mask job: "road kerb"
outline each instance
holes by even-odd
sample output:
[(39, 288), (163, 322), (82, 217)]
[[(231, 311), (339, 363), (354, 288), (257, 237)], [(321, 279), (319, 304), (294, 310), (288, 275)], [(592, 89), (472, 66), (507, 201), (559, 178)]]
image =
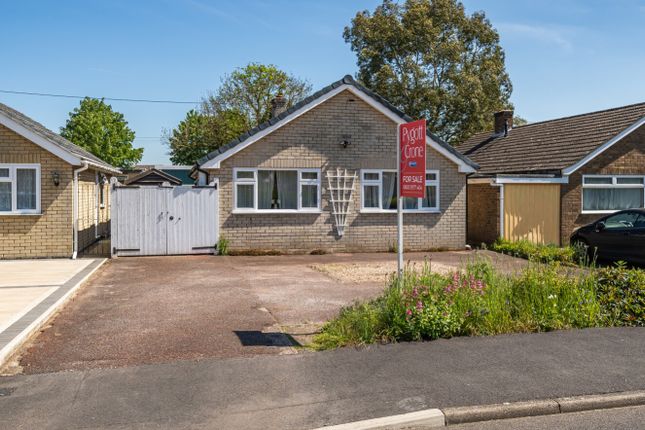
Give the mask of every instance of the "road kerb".
[(556, 400), (560, 406), (561, 413), (576, 412), (598, 409), (608, 409), (612, 408), (645, 405), (645, 390), (641, 391), (623, 392), (593, 395), (558, 398)]
[(645, 405), (645, 390), (641, 391), (621, 392), (595, 395), (588, 395), (541, 400), (488, 405), (442, 408), (447, 425), (495, 420), (564, 413), (608, 409), (641, 405)]
[(645, 405), (645, 390), (639, 391), (624, 392), (556, 398), (552, 399), (471, 406), (453, 407), (438, 409), (430, 409), (409, 413), (378, 418), (319, 428), (314, 430), (370, 430), (400, 428), (407, 428), (411, 426), (417, 426), (421, 428), (436, 428), (459, 424), (536, 416), (550, 415), (591, 410), (598, 410), (632, 406)]
[(388, 429), (413, 426), (420, 426), (423, 428), (436, 428), (445, 427), (445, 422), (443, 413), (438, 409), (428, 409), (409, 413), (359, 421), (343, 424), (323, 427), (315, 430), (367, 430)]
[(498, 404), (474, 406), (456, 407), (446, 408), (442, 409), (447, 425), (486, 421), (513, 418), (544, 415), (557, 414), (560, 412), (558, 403), (553, 400), (538, 400), (530, 401)]

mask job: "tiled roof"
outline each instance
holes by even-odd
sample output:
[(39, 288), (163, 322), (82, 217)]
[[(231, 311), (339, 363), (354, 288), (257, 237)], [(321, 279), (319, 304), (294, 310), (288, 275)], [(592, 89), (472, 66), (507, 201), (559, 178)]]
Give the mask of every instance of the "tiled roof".
[(558, 173), (563, 169), (574, 164), (629, 127), (645, 117), (645, 102), (632, 105), (547, 121), (532, 123), (511, 129), (506, 137), (487, 132), (476, 134), (456, 148), (481, 166), (478, 175), (487, 175), (505, 173)]
[[(290, 108), (273, 118), (245, 133), (228, 143), (220, 147), (198, 161), (196, 165), (200, 166), (210, 160), (242, 143), (255, 134), (273, 125), (317, 99), (332, 91), (336, 88), (343, 85), (352, 85), (358, 89), (383, 105), (388, 109), (406, 121), (412, 121), (413, 119), (405, 114), (386, 100), (381, 96), (355, 81), (351, 75), (346, 75), (341, 79), (307, 97)], [(473, 168), (477, 169), (478, 165), (432, 133), (428, 132), (428, 136), (451, 153)]]
[(164, 180), (172, 184), (177, 185), (182, 185), (182, 180), (166, 172), (153, 168), (151, 169), (148, 169), (132, 175), (128, 177), (125, 181), (125, 185), (130, 185), (133, 183), (138, 182), (148, 177), (148, 176), (152, 176), (153, 180)]
[(116, 171), (119, 170), (82, 148), (69, 141), (56, 133), (48, 129), (41, 124), (12, 108), (0, 102), (0, 113), (2, 114), (50, 142), (58, 146), (62, 149), (81, 159), (95, 164), (108, 170)]

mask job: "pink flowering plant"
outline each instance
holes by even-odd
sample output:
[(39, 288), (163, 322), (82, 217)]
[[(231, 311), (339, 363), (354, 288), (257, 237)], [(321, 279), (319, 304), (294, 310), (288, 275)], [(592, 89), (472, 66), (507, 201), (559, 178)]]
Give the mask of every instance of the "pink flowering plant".
[(469, 262), (462, 268), (446, 275), (433, 272), (429, 263), (420, 268), (407, 266), (401, 281), (393, 274), (384, 293), (376, 299), (356, 304), (343, 309), (338, 317), (326, 324), (314, 340), (313, 347), (319, 349), (383, 342), (431, 340), (456, 336), (485, 335), (504, 333), (540, 331), (597, 326), (601, 323), (595, 276), (592, 272), (564, 270), (560, 265), (532, 263), (520, 272), (512, 274), (500, 273), (488, 260), (478, 259)]

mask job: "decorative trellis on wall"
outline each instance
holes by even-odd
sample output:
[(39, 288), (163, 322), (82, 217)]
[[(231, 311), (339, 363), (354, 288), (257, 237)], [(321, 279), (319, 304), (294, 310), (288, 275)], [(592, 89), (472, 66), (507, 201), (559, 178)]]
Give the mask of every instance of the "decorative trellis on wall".
[(350, 212), (350, 208), (356, 175), (355, 171), (349, 171), (346, 169), (337, 168), (336, 170), (328, 170), (326, 173), (328, 181), (328, 185), (331, 199), (330, 200), (332, 213), (334, 218), (336, 229), (338, 236), (343, 236), (345, 228), (347, 224), (347, 217)]

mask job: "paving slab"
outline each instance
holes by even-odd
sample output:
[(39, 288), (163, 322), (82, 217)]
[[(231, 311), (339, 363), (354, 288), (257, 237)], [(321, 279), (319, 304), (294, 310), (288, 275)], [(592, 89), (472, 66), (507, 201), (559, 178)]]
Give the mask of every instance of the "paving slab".
[(55, 311), (59, 309), (80, 285), (86, 279), (106, 260), (103, 259), (90, 259), (86, 260), (36, 260), (0, 261), (0, 370), (4, 367), (5, 362), (23, 342), (43, 324)]
[(69, 280), (77, 273), (86, 267), (94, 261), (93, 259), (38, 259), (36, 260), (12, 260), (0, 261), (0, 287), (41, 286), (61, 285)]
[(0, 288), (0, 333), (1, 333), (59, 287), (60, 286), (38, 286), (36, 287), (18, 287), (14, 288), (6, 287)]

